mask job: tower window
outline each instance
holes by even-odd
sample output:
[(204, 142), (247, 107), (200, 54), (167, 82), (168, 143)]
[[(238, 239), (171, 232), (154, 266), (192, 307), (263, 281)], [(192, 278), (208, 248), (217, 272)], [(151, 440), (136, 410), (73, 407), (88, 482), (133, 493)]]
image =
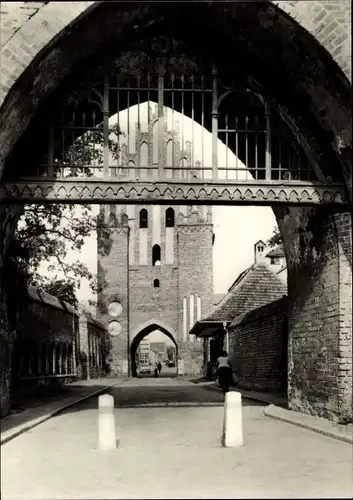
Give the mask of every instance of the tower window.
[(160, 246), (156, 244), (156, 245), (153, 246), (152, 251), (152, 265), (155, 266), (159, 266), (161, 263), (161, 250)]
[(175, 214), (173, 209), (172, 208), (168, 208), (166, 211), (166, 227), (174, 227), (175, 223)]
[(142, 228), (148, 228), (148, 213), (146, 209), (142, 209), (140, 212), (139, 217), (139, 227)]
[(154, 288), (160, 288), (160, 283), (159, 279), (155, 279), (153, 283)]

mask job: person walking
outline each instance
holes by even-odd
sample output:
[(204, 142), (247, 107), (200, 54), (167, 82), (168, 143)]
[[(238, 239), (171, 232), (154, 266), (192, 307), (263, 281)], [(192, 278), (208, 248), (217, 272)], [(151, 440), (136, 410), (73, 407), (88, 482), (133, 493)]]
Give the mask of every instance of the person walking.
[(158, 373), (159, 375), (158, 369), (158, 367), (157, 363), (156, 363), (154, 371), (154, 377), (157, 378), (158, 378)]
[(227, 351), (223, 350), (221, 354), (218, 358), (216, 364), (217, 371), (220, 385), (224, 394), (228, 392), (232, 381), (232, 366), (230, 360), (229, 360)]
[(158, 370), (159, 374), (160, 374), (162, 367), (161, 362), (160, 364), (160, 360), (157, 365)]

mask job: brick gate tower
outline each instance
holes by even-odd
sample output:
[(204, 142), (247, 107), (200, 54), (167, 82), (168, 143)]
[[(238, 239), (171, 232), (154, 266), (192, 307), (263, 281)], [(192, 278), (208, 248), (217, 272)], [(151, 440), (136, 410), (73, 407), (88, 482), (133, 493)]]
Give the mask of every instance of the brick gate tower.
[[(203, 346), (188, 334), (192, 325), (212, 308), (213, 298), (213, 239), (212, 208), (208, 206), (131, 205), (101, 206), (98, 233), (98, 282), (101, 289), (98, 294), (97, 311), (98, 319), (106, 325), (111, 339), (110, 367), (113, 374), (136, 374), (135, 354), (140, 341), (155, 329), (161, 331), (174, 341), (177, 347), (179, 374), (199, 374), (203, 364)], [(141, 157), (139, 175), (151, 178), (154, 172), (147, 167), (153, 163), (153, 114), (147, 133), (142, 133), (136, 125), (136, 150), (140, 151)], [(185, 151), (181, 149), (177, 134), (173, 131), (175, 164), (180, 165), (185, 161), (190, 166), (190, 141), (186, 141)], [(124, 170), (129, 169), (137, 154), (127, 152), (127, 144), (121, 146), (122, 154), (122, 166), (117, 175), (123, 175)], [(169, 139), (172, 133), (165, 128), (165, 155), (167, 161)], [(182, 167), (174, 176), (183, 176)], [(144, 147), (146, 158), (142, 157)]]

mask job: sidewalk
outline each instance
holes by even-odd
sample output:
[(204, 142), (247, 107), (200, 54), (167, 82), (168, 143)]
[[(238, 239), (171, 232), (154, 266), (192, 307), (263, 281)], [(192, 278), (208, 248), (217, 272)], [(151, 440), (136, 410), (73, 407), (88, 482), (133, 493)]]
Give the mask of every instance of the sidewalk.
[[(278, 406), (281, 407), (287, 408), (287, 397), (276, 394), (266, 393), (254, 391), (249, 391), (236, 387), (232, 387), (231, 390), (235, 390), (241, 393), (244, 398)], [(221, 392), (221, 389), (215, 381), (197, 381), (189, 380), (192, 382), (208, 389), (215, 390)]]
[[(247, 391), (239, 388), (235, 388), (236, 391), (241, 393), (243, 398), (267, 403), (269, 406), (264, 409), (264, 416), (297, 426), (347, 443), (353, 444), (353, 424), (344, 425), (340, 425), (325, 419), (290, 410), (288, 409), (287, 398), (283, 396), (252, 391)], [(200, 379), (190, 381), (196, 384), (211, 390), (221, 391), (221, 389), (215, 381), (203, 381)]]
[(101, 379), (81, 380), (65, 385), (61, 391), (49, 399), (41, 397), (35, 399), (26, 401), (26, 408), (21, 411), (13, 411), (7, 416), (0, 420), (1, 434), (1, 445), (11, 440), (21, 434), (47, 420), (63, 410), (81, 401), (103, 392), (113, 386), (123, 383), (127, 379), (121, 378), (99, 378)]

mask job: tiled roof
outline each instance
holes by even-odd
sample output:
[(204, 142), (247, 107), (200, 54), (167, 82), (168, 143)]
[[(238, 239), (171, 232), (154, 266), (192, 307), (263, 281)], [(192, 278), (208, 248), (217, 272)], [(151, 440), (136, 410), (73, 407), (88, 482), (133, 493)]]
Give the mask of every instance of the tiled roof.
[(278, 299), (287, 294), (287, 286), (269, 267), (266, 263), (261, 262), (254, 264), (243, 272), (239, 276), (230, 289), (228, 293), (208, 317), (203, 319), (203, 321), (232, 321), (235, 316), (239, 315)]
[(27, 286), (27, 294), (30, 299), (39, 302), (49, 305), (55, 308), (65, 310), (78, 316), (78, 313), (74, 307), (70, 304), (57, 298), (38, 288), (31, 285)]
[(217, 305), (223, 298), (226, 294), (224, 293), (214, 293), (213, 296), (213, 305)]
[(279, 245), (271, 250), (266, 255), (266, 257), (285, 257), (284, 248), (283, 250), (283, 245)]
[(257, 308), (237, 316), (233, 320), (229, 326), (229, 328), (235, 327), (248, 322), (254, 321), (258, 319), (267, 317), (279, 312), (287, 313), (288, 303), (288, 298), (289, 297), (285, 296), (275, 301), (271, 302), (266, 305)]

